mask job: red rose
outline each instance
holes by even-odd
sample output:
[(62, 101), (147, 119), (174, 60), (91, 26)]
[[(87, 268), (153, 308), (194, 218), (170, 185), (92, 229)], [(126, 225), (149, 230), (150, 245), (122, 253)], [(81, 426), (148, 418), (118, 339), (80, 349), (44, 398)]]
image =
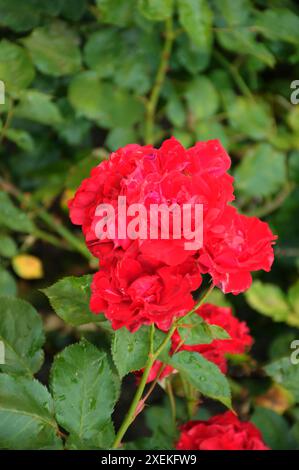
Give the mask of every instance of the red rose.
[(174, 318), (184, 315), (193, 307), (194, 303), (191, 292), (200, 286), (201, 278), (196, 261), (191, 257), (179, 266), (172, 267), (164, 265), (144, 256), (138, 252), (137, 244), (135, 243), (117, 260), (107, 269), (100, 270), (94, 276), (91, 288), (92, 292), (90, 304), (91, 310), (95, 313), (104, 313), (106, 318), (110, 320), (114, 329), (126, 327), (131, 331), (135, 331), (143, 324), (156, 324), (160, 329), (168, 330)]
[(215, 416), (206, 421), (191, 421), (182, 426), (180, 436), (175, 449), (182, 450), (266, 450), (270, 449), (264, 443), (260, 432), (251, 422), (242, 422), (230, 411), (223, 414)]
[(203, 273), (208, 273), (212, 276), (214, 283), (222, 289), (224, 293), (230, 293), (237, 294), (249, 288), (251, 284), (252, 280), (250, 272), (262, 269), (269, 272), (274, 259), (274, 254), (272, 246), (276, 237), (272, 233), (267, 223), (261, 221), (255, 217), (249, 217), (239, 214), (235, 208), (227, 206), (217, 224), (210, 231), (199, 259), (201, 267)]
[[(91, 172), (91, 176), (82, 182), (73, 199), (69, 203), (71, 221), (75, 224), (82, 225), (87, 245), (94, 255), (101, 258), (104, 251), (107, 256), (109, 250), (120, 247), (125, 250), (131, 243), (130, 239), (119, 239), (116, 234), (115, 238), (110, 242), (99, 240), (96, 234), (96, 226), (101, 217), (95, 214), (97, 206), (108, 203), (116, 209), (116, 222), (118, 221), (117, 202), (119, 196), (125, 196), (127, 207), (134, 203), (141, 203), (149, 212), (150, 204), (166, 204), (168, 207), (175, 203), (180, 207), (184, 204), (203, 204), (203, 226), (204, 234), (216, 223), (227, 203), (234, 199), (232, 182), (233, 178), (226, 173), (230, 165), (230, 158), (219, 142), (215, 140), (199, 143), (187, 151), (176, 139), (172, 138), (163, 143), (159, 150), (149, 146), (129, 145), (111, 154), (109, 160), (103, 162)], [(170, 231), (170, 239), (164, 240), (160, 238), (156, 240), (151, 239), (139, 240), (140, 250), (147, 256), (153, 257), (162, 262), (169, 265), (177, 265), (185, 261), (193, 253), (185, 249), (185, 239), (183, 235), (181, 239), (174, 239)], [(161, 231), (161, 221), (159, 221), (159, 235)]]

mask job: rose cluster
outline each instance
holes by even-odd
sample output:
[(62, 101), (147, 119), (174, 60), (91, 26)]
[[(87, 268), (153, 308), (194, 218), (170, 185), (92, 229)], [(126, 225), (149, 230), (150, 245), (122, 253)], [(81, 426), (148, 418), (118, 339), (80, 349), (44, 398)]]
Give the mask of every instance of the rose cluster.
[(191, 421), (182, 426), (180, 437), (175, 447), (179, 450), (268, 450), (268, 447), (264, 444), (261, 433), (252, 423), (240, 421), (232, 412), (229, 411), (221, 415), (217, 415), (206, 421)]
[[(91, 309), (95, 314), (104, 313), (115, 330), (124, 326), (133, 332), (143, 324), (154, 324), (165, 331), (169, 328), (174, 318), (185, 315), (194, 305), (192, 294), (200, 285), (202, 274), (209, 274), (215, 284), (225, 293), (231, 292), (237, 294), (249, 288), (251, 281), (251, 271), (262, 269), (269, 272), (273, 259), (273, 245), (275, 238), (267, 224), (254, 217), (242, 215), (230, 204), (233, 200), (233, 178), (228, 173), (231, 163), (230, 158), (218, 140), (199, 142), (187, 151), (176, 139), (170, 138), (158, 149), (151, 146), (128, 145), (111, 154), (108, 160), (101, 162), (82, 183), (69, 205), (72, 223), (81, 225), (89, 249), (100, 261), (100, 271), (94, 275), (92, 286)], [(203, 244), (199, 249), (189, 250), (185, 248), (186, 234), (168, 239), (146, 237), (137, 239), (116, 236), (102, 239), (97, 236), (96, 228), (101, 216), (96, 214), (99, 204), (108, 204), (115, 208), (116, 218), (118, 223), (118, 196), (125, 196), (127, 205), (142, 204), (148, 212), (152, 204), (176, 204), (181, 207), (185, 204), (201, 204), (203, 208), (202, 226)], [(160, 234), (162, 228), (160, 219), (157, 229)]]

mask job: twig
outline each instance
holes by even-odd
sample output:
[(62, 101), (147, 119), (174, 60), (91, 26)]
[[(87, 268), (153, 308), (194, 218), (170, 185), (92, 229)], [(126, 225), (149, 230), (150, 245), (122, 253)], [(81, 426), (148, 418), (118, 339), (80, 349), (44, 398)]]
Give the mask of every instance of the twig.
[[(9, 182), (5, 181), (0, 178), (0, 187), (16, 198), (19, 202), (26, 206), (27, 209), (35, 211), (35, 216), (42, 220), (46, 223), (48, 227), (55, 231), (65, 240), (66, 240), (71, 247), (77, 251), (83, 256), (90, 261), (93, 257), (86, 247), (84, 243), (81, 241), (74, 235), (56, 219), (52, 215), (47, 212), (37, 203), (31, 198), (27, 197), (13, 185)], [(39, 231), (39, 238), (43, 237), (44, 239), (47, 238), (47, 240), (52, 242), (55, 240), (50, 236), (45, 236), (45, 232)]]
[(294, 187), (294, 185), (290, 183), (287, 183), (280, 193), (271, 201), (267, 203), (263, 206), (247, 213), (246, 214), (246, 215), (259, 217), (260, 218), (264, 217), (270, 214), (276, 210), (281, 206), (292, 191)]

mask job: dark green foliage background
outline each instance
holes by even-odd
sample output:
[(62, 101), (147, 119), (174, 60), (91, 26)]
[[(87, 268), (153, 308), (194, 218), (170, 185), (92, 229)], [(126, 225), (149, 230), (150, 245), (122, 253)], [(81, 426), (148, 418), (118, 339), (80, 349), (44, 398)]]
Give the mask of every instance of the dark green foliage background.
[[(292, 340), (299, 339), (299, 187), (299, 104), (291, 104), (291, 83), (299, 77), (299, 6), (292, 0), (128, 0), (0, 0), (0, 79), (5, 83), (6, 101), (0, 107), (0, 156), (1, 188), (11, 194), (0, 193), (0, 295), (20, 296), (29, 300), (38, 308), (47, 322), (50, 309), (36, 288), (46, 287), (66, 274), (87, 274), (90, 270), (78, 232), (68, 223), (65, 200), (94, 166), (112, 150), (131, 142), (160, 144), (162, 140), (173, 135), (187, 147), (199, 140), (219, 138), (232, 157), (232, 173), (235, 177), (236, 203), (243, 213), (263, 217), (278, 235), (275, 264), (270, 274), (255, 274), (252, 288), (244, 296), (224, 298), (219, 292), (212, 295), (215, 303), (232, 305), (239, 317), (246, 319), (256, 340), (252, 356), (232, 359), (231, 374), (234, 394), (242, 416), (251, 417), (262, 430), (267, 443), (274, 448), (299, 448), (298, 366), (288, 364)], [(11, 258), (22, 251), (37, 255), (44, 262), (45, 276), (43, 281), (26, 282), (13, 275)], [(59, 327), (47, 329), (46, 358), (50, 358), (65, 345), (82, 335), (91, 335), (94, 343), (101, 342), (96, 334)], [(282, 359), (281, 363), (268, 365), (266, 370), (270, 377), (289, 391), (288, 404), (278, 415), (274, 402), (256, 406), (273, 383), (263, 370), (263, 365)], [(69, 231), (57, 233), (64, 241), (59, 248), (38, 231), (50, 229), (45, 216), (38, 219), (41, 207)], [(151, 417), (158, 409), (152, 408), (146, 423), (156, 434), (161, 433)], [(69, 313), (61, 312), (62, 318), (76, 326), (81, 324), (81, 311), (72, 323)], [(47, 364), (40, 378), (47, 383)]]

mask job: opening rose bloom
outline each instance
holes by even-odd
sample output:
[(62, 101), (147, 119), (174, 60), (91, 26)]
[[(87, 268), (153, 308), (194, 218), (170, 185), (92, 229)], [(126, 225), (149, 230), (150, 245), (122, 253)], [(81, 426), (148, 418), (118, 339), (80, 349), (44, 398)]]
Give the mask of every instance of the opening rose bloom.
[[(229, 334), (230, 338), (221, 340), (217, 339), (208, 344), (193, 345), (181, 344), (181, 338), (177, 330), (171, 338), (172, 345), (170, 354), (177, 352), (186, 350), (200, 353), (208, 360), (216, 364), (224, 374), (227, 372), (227, 363), (226, 354), (241, 354), (249, 350), (253, 343), (253, 339), (250, 335), (249, 329), (245, 322), (239, 321), (233, 314), (231, 308), (227, 307), (220, 307), (210, 304), (205, 304), (194, 313), (203, 318), (208, 324), (220, 326)], [(163, 368), (162, 373), (160, 368), (163, 364), (159, 361), (156, 361), (149, 375), (148, 382), (154, 381), (158, 373), (161, 380), (175, 371), (170, 365)], [(138, 371), (137, 376), (141, 375)], [(188, 324), (188, 318), (185, 323)]]
[[(102, 162), (92, 170), (90, 177), (84, 180), (69, 204), (71, 221), (81, 226), (89, 249), (100, 261), (100, 271), (95, 275), (92, 287), (91, 310), (95, 313), (104, 313), (115, 329), (125, 326), (131, 331), (137, 330), (141, 325), (154, 323), (162, 329), (168, 328), (174, 318), (184, 315), (194, 304), (191, 293), (201, 285), (201, 274), (210, 274), (215, 285), (226, 293), (231, 292), (237, 294), (249, 288), (251, 283), (251, 272), (262, 269), (269, 271), (273, 261), (273, 245), (275, 238), (267, 224), (254, 217), (241, 216), (230, 204), (233, 200), (233, 178), (228, 173), (232, 160), (217, 139), (199, 143), (187, 150), (174, 138), (165, 141), (160, 148), (130, 144), (111, 154), (108, 160)], [(149, 221), (152, 204), (165, 204), (168, 208), (174, 204), (183, 210), (184, 205), (202, 205), (201, 227), (203, 236), (201, 247), (191, 250), (186, 248), (185, 242), (188, 238), (182, 229), (180, 237), (174, 237), (172, 232), (168, 240), (160, 236), (164, 227), (162, 217), (157, 222), (158, 239), (150, 238), (150, 227), (146, 227), (148, 236), (133, 239), (127, 234), (121, 238), (117, 232), (105, 240), (97, 236), (97, 227), (102, 218), (96, 210), (102, 204), (108, 204), (114, 209), (116, 227), (121, 216), (118, 204), (120, 196), (125, 198), (127, 208), (134, 204), (140, 204), (144, 207)], [(194, 213), (190, 223), (195, 224)], [(127, 228), (132, 218), (126, 220)]]
[(142, 254), (138, 248), (137, 243), (133, 243), (121, 256), (116, 256), (108, 269), (102, 269), (94, 275), (91, 287), (92, 293), (90, 305), (92, 311), (96, 313), (105, 312), (106, 318), (110, 320), (113, 328), (117, 329), (125, 326), (131, 331), (137, 330), (140, 325), (154, 323), (162, 330), (168, 330), (175, 316), (182, 316), (192, 309), (194, 303), (191, 293), (201, 285), (201, 278), (198, 265), (195, 259), (191, 257), (184, 262), (177, 266), (169, 266)]
[(229, 411), (223, 414), (215, 416), (206, 421), (190, 421), (181, 427), (181, 434), (176, 445), (177, 450), (268, 450), (269, 448), (264, 444), (261, 433), (252, 423), (240, 421), (232, 412)]

